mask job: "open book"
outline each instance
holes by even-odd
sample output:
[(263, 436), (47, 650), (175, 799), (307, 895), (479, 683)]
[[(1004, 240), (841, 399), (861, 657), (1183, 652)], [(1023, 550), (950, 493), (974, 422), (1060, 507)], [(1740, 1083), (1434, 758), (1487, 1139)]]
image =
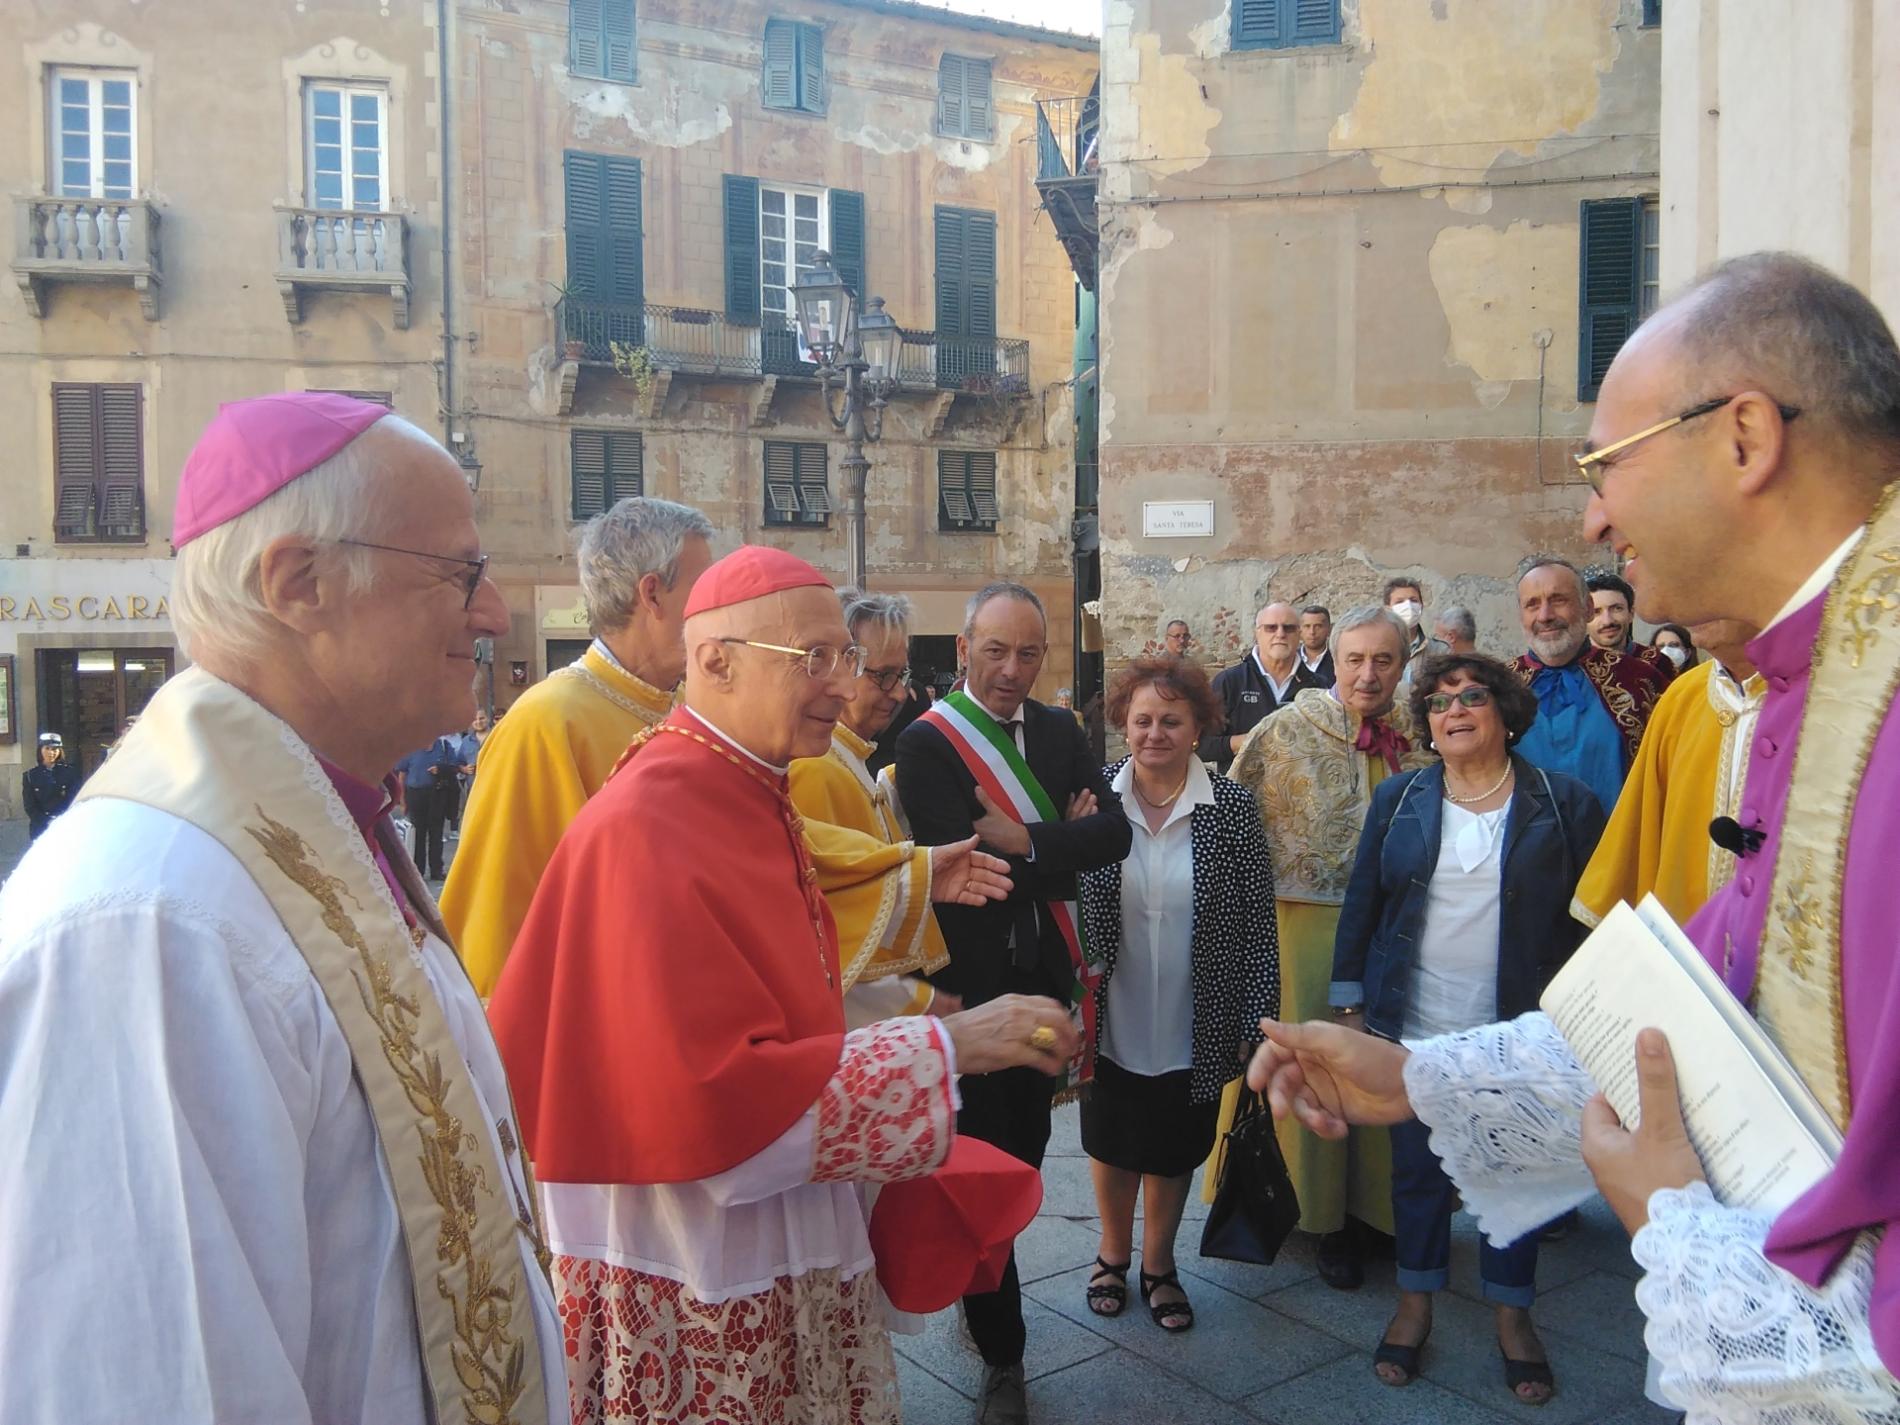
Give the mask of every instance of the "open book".
[(1626, 1126), (1637, 1126), (1639, 1097), (1634, 1042), (1639, 1029), (1655, 1026), (1667, 1036), (1675, 1062), (1685, 1123), (1714, 1195), (1723, 1203), (1775, 1216), (1827, 1174), (1841, 1150), (1841, 1135), (1800, 1076), (1653, 895), (1637, 909), (1618, 903), (1546, 988), (1539, 1001)]

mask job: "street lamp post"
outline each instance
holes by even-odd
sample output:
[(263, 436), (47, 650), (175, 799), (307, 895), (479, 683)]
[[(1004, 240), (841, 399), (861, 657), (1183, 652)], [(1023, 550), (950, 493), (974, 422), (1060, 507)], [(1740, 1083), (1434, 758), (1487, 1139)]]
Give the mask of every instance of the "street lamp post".
[[(827, 415), (846, 439), (847, 453), (842, 463), (845, 480), (842, 505), (848, 533), (848, 582), (861, 589), (866, 587), (866, 487), (869, 464), (864, 447), (881, 439), (883, 412), (895, 383), (902, 334), (879, 297), (871, 296), (860, 314), (857, 297), (835, 270), (829, 252), (816, 252), (805, 280), (792, 286), (802, 341), (817, 363)], [(842, 410), (834, 400), (834, 392), (842, 388)]]

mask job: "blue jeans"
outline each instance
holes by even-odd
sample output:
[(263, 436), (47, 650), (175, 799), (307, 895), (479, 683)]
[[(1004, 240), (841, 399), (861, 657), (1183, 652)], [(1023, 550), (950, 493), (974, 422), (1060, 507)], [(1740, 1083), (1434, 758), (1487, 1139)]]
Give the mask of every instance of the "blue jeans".
[[(1402, 1291), (1435, 1292), (1448, 1287), (1451, 1229), (1455, 1188), (1429, 1145), (1429, 1129), (1415, 1119), (1391, 1128), (1392, 1185), (1396, 1238), (1397, 1282)], [(1536, 1230), (1507, 1245), (1497, 1247), (1487, 1236), (1480, 1240), (1480, 1274), (1483, 1298), (1497, 1305), (1530, 1308), (1535, 1296), (1534, 1280), (1538, 1249)]]

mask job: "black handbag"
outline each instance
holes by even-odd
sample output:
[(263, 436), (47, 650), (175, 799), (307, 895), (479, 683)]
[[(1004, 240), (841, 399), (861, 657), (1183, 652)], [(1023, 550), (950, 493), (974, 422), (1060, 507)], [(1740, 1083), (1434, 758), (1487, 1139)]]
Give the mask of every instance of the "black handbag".
[(1273, 1118), (1257, 1094), (1242, 1088), (1233, 1124), (1224, 1136), (1215, 1197), (1203, 1231), (1200, 1249), (1201, 1256), (1265, 1265), (1273, 1263), (1285, 1239), (1299, 1222), (1300, 1208), (1277, 1139)]

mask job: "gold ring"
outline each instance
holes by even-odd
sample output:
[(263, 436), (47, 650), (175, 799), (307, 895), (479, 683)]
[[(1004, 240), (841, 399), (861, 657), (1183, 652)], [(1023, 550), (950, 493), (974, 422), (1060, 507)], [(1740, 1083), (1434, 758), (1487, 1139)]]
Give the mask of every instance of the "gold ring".
[(1045, 1025), (1036, 1028), (1029, 1037), (1029, 1043), (1032, 1048), (1041, 1051), (1051, 1051), (1057, 1046), (1057, 1035), (1053, 1029)]

